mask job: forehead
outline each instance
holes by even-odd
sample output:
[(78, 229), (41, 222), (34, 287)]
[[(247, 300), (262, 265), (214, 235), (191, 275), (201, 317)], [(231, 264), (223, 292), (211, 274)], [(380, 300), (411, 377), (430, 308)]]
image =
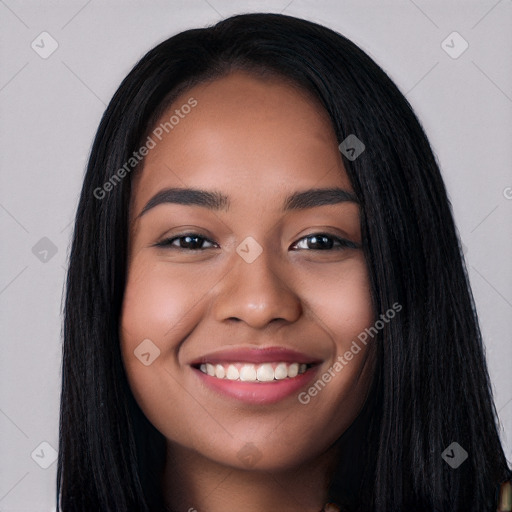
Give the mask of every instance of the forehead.
[[(337, 145), (336, 137), (329, 116), (318, 100), (308, 92), (275, 77), (263, 78), (241, 71), (237, 71), (214, 81), (197, 85), (183, 93), (177, 98), (156, 123), (152, 133), (160, 127), (160, 138), (151, 135), (156, 144), (148, 153), (141, 168), (135, 174), (132, 200), (135, 211), (140, 211), (144, 202), (161, 189), (167, 187), (199, 186), (204, 189), (224, 189), (228, 195), (243, 195), (245, 199), (258, 197), (272, 200), (278, 190), (292, 190), (335, 185), (351, 190)], [(183, 107), (195, 103), (194, 108)]]

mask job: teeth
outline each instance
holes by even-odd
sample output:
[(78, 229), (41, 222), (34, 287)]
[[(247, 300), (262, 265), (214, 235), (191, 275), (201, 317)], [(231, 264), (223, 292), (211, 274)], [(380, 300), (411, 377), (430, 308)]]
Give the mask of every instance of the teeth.
[(228, 380), (238, 380), (239, 378), (239, 372), (237, 368), (233, 365), (229, 365), (228, 368), (227, 372), (226, 377)]
[(257, 380), (256, 376), (257, 374), (256, 369), (254, 365), (246, 364), (240, 369), (240, 380), (243, 381), (255, 381)]
[(224, 378), (225, 374), (225, 370), (223, 366), (219, 364), (217, 364), (215, 368), (215, 376), (218, 378)]
[(288, 375), (288, 369), (286, 364), (284, 363), (279, 363), (277, 367), (275, 368), (274, 373), (274, 378), (277, 380), (281, 380), (287, 377)]
[(204, 373), (217, 378), (235, 381), (258, 382), (269, 382), (275, 380), (282, 380), (286, 378), (293, 378), (307, 370), (307, 364), (278, 362), (280, 363), (265, 363), (261, 364), (239, 363), (233, 363), (224, 365), (220, 364), (215, 365), (208, 363), (200, 365), (200, 370)]
[(292, 378), (298, 375), (299, 366), (298, 363), (294, 363), (290, 365), (288, 369), (288, 377), (290, 377)]
[(266, 382), (274, 380), (274, 369), (273, 369), (271, 364), (266, 363), (259, 366), (256, 372), (256, 376), (258, 381), (262, 382)]

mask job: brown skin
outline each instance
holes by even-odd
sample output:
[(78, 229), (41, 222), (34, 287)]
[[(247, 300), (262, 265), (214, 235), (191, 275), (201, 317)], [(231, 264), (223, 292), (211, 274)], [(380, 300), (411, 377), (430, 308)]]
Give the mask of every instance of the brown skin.
[[(177, 99), (162, 120), (192, 97), (199, 103), (146, 156), (142, 170), (134, 178), (130, 210), (129, 262), (120, 331), (123, 359), (133, 394), (146, 416), (167, 439), (167, 463), (162, 482), (168, 506), (177, 511), (260, 512), (271, 510), (318, 512), (326, 501), (331, 468), (335, 460), (335, 442), (354, 420), (365, 402), (375, 367), (374, 347), (370, 342), (305, 406), (294, 394), (272, 405), (251, 405), (223, 396), (202, 385), (190, 361), (228, 346), (256, 348), (278, 346), (294, 349), (322, 360), (313, 384), (347, 351), (360, 332), (374, 323), (366, 261), (361, 248), (339, 248), (315, 250), (307, 236), (325, 232), (361, 244), (359, 205), (349, 202), (281, 213), (281, 204), (290, 193), (316, 188), (338, 187), (352, 192), (328, 115), (310, 95), (279, 80), (264, 80), (240, 71), (209, 83), (195, 86)], [(161, 204), (135, 219), (155, 193), (166, 187), (187, 187), (221, 191), (231, 199), (230, 209), (214, 211), (195, 205)], [(180, 238), (168, 247), (154, 247), (154, 243), (191, 232), (206, 238), (202, 250), (180, 249)], [(145, 367), (134, 355), (134, 350), (147, 337), (162, 351), (152, 364)], [(249, 265), (234, 249), (249, 235), (261, 245), (263, 253)], [(261, 457), (250, 466), (236, 455), (249, 442)]]

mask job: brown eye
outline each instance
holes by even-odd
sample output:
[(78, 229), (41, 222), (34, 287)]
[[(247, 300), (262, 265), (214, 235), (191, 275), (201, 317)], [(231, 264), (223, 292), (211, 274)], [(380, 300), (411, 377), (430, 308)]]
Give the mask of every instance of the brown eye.
[(294, 248), (316, 250), (326, 250), (351, 248), (355, 249), (359, 247), (358, 245), (350, 241), (333, 235), (322, 233), (315, 233), (307, 236), (303, 238), (292, 247)]
[(212, 244), (215, 243), (202, 236), (196, 233), (186, 233), (170, 238), (164, 240), (154, 245), (161, 247), (182, 250), (201, 250), (210, 248), (212, 247), (204, 247), (204, 242)]

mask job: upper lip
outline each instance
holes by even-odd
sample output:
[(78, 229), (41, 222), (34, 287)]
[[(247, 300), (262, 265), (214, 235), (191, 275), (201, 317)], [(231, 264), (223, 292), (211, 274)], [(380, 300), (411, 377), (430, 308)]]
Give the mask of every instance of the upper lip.
[(315, 364), (321, 362), (319, 359), (294, 350), (281, 347), (251, 348), (247, 347), (240, 347), (221, 350), (210, 353), (194, 360), (189, 364), (194, 365), (199, 365), (205, 363), (219, 364), (226, 362), (245, 362), (252, 363), (281, 362)]

